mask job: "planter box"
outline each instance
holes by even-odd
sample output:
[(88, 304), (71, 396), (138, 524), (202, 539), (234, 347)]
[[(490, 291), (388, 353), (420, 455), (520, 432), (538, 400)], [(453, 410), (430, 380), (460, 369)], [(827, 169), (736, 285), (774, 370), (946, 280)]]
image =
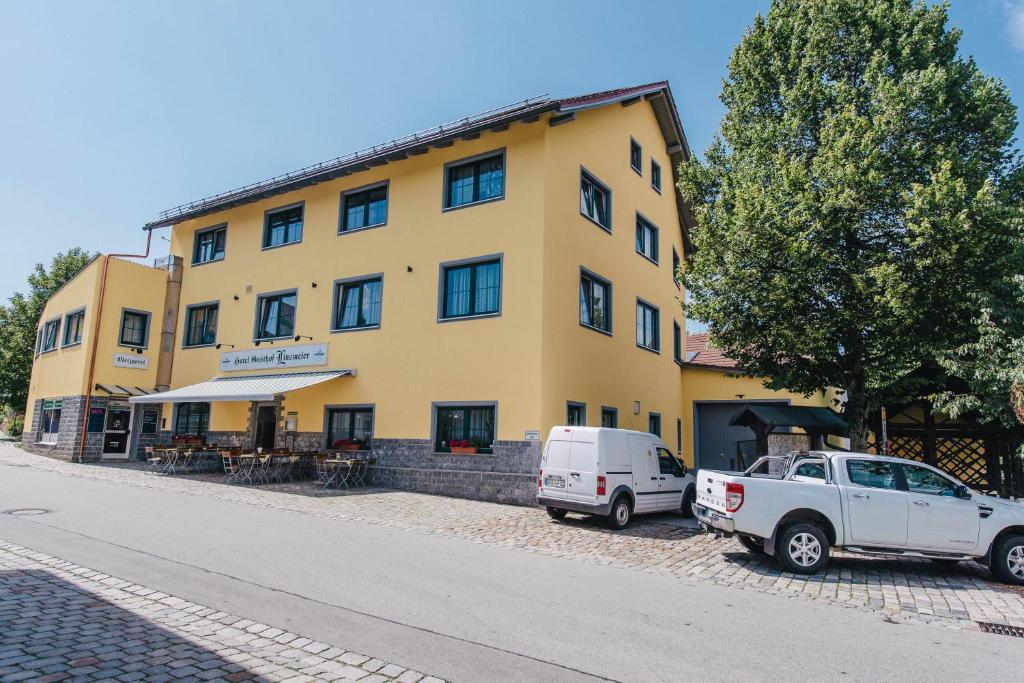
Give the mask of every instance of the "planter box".
[(477, 454), (478, 448), (474, 446), (464, 447), (457, 447), (453, 446), (449, 448), (452, 454)]
[(359, 444), (351, 444), (347, 445), (343, 445), (340, 450), (347, 451), (357, 451), (361, 450)]

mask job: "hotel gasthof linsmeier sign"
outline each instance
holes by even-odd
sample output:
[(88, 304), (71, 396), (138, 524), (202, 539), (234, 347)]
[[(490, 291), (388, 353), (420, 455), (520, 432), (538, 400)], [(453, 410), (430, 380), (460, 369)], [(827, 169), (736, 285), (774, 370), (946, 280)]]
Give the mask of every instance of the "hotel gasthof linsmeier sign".
[(260, 348), (246, 350), (225, 352), (221, 352), (220, 371), (262, 370), (269, 369), (295, 367), (322, 366), (327, 365), (327, 343), (277, 348), (264, 349)]

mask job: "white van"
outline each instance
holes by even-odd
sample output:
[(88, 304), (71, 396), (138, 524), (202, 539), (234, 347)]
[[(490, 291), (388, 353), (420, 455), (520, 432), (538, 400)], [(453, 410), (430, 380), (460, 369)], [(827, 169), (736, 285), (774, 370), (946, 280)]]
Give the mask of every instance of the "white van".
[(663, 511), (678, 511), (687, 517), (692, 515), (691, 506), (695, 498), (695, 479), (659, 438), (653, 434), (619, 429), (570, 426), (559, 426), (551, 429), (544, 450), (538, 482), (538, 501), (554, 519), (563, 519), (568, 511), (606, 517), (611, 528), (621, 529), (627, 526), (633, 514)]

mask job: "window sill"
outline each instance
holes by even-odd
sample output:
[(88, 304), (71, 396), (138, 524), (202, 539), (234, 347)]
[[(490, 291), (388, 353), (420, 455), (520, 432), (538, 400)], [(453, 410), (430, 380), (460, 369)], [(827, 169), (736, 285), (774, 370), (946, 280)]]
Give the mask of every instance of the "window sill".
[(483, 456), (486, 457), (495, 457), (494, 453), (485, 453), (481, 452), (475, 453), (456, 453), (440, 451), (436, 451), (432, 454), (435, 456), (447, 456), (465, 458), (470, 458)]
[(505, 199), (504, 192), (500, 196), (452, 206), (444, 206), (442, 209), (442, 213), (453, 211), (469, 207), (500, 201)]
[(216, 342), (211, 343), (182, 345), (182, 350), (196, 349), (201, 348), (210, 348), (216, 346)]
[(117, 346), (121, 348), (125, 348), (144, 351), (148, 349), (148, 345), (144, 346), (140, 346), (122, 343), (123, 342), (119, 342)]
[(652, 184), (651, 187), (652, 189), (660, 195), (662, 192), (661, 188), (656, 186)]
[(636, 250), (636, 254), (640, 255), (643, 258), (651, 263), (656, 266), (661, 266), (658, 260), (654, 259), (640, 251)]
[(337, 233), (340, 236), (344, 236), (349, 234), (363, 232), (377, 228), (386, 227), (387, 225), (387, 221), (381, 223), (359, 227), (360, 228), (339, 229)]
[(637, 348), (659, 355), (660, 355), (660, 349), (656, 348), (648, 347), (638, 343), (636, 344)]
[(262, 246), (260, 251), (267, 251), (302, 243), (301, 239), (276, 245)]
[(53, 348), (41, 350), (38, 355), (42, 356), (55, 351), (58, 350), (58, 347), (53, 347)]
[(254, 343), (258, 342), (260, 343), (282, 341), (283, 340), (290, 340), (294, 338), (294, 335), (285, 335), (281, 336), (264, 338), (255, 338), (252, 340)]
[(579, 325), (583, 328), (602, 334), (609, 337), (613, 336), (611, 330), (605, 330), (601, 328), (591, 325), (589, 325), (580, 321)]
[(83, 343), (80, 339), (80, 341), (73, 342), (65, 344), (62, 345), (61, 348), (72, 348), (77, 346), (81, 346)]
[(474, 320), (501, 317), (501, 312), (499, 311), (494, 313), (490, 313), (471, 315), (443, 318), (445, 317), (437, 317), (437, 323), (446, 323), (470, 320)]
[(580, 211), (580, 216), (581, 216), (610, 235), (612, 233), (612, 229), (611, 225), (606, 226), (602, 224), (587, 214)]
[(216, 263), (222, 262), (225, 260), (223, 256), (222, 258), (213, 259), (206, 261), (195, 261), (190, 264), (190, 267), (194, 267)]
[(55, 446), (59, 443), (56, 441), (39, 441), (35, 442), (35, 444), (36, 445)]
[(631, 163), (630, 167), (633, 171), (637, 173), (638, 176), (643, 177), (643, 173), (641, 168), (634, 167)]
[(379, 330), (381, 329), (381, 324), (376, 325), (331, 329), (330, 334), (341, 333), (346, 333)]

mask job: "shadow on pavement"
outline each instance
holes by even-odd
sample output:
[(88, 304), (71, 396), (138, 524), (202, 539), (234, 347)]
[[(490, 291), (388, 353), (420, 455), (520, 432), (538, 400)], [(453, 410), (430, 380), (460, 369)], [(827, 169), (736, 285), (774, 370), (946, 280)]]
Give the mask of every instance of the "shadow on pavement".
[(34, 569), (18, 570), (0, 570), (0, 681), (34, 680), (46, 683), (65, 679), (96, 680), (107, 678), (118, 680), (170, 681), (185, 677), (197, 677), (235, 682), (268, 680), (249, 673), (245, 669), (141, 616), (120, 607), (45, 570)]

